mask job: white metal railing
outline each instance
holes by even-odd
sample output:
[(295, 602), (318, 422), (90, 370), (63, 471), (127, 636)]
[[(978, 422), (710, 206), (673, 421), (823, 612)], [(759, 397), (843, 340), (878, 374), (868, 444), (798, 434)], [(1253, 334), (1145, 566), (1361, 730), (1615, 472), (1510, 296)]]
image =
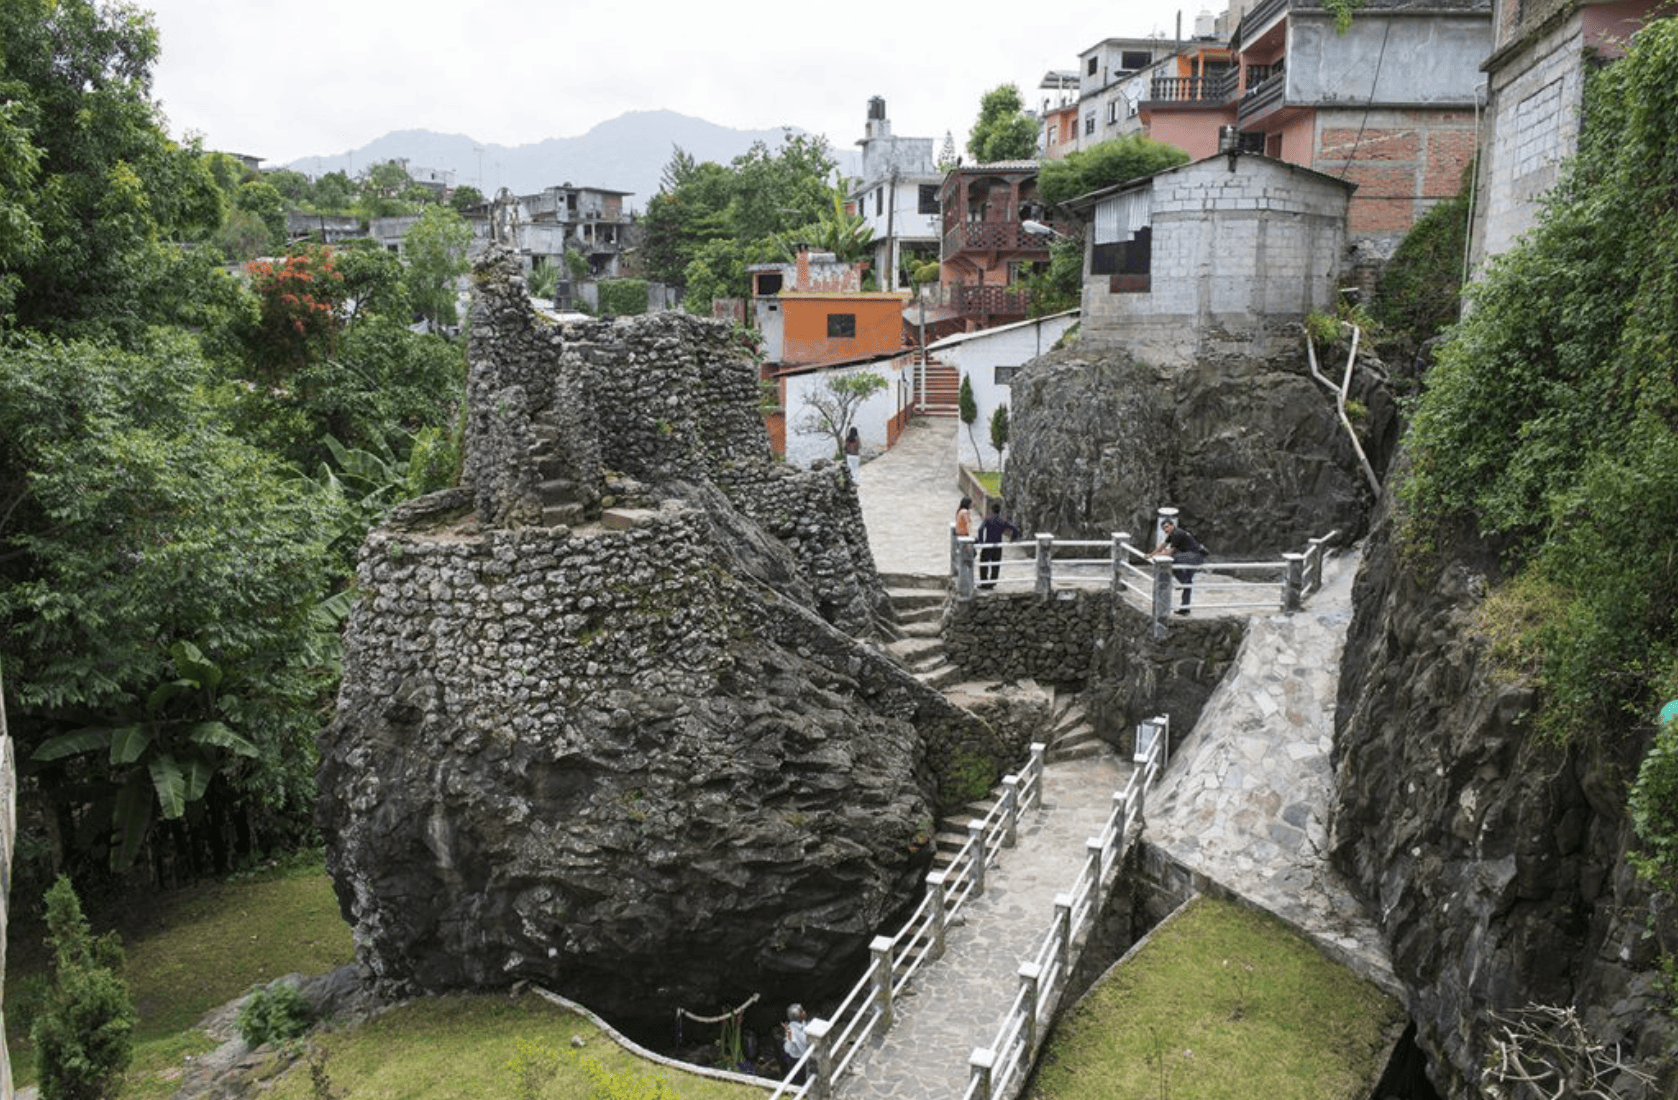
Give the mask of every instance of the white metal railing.
[(1338, 530), (1308, 540), (1305, 551), (1284, 553), (1277, 559), (1207, 564), (1180, 564), (1134, 545), (1128, 532), (1113, 533), (1108, 540), (1063, 540), (1040, 532), (1033, 540), (1009, 544), (978, 544), (972, 537), (956, 535), (951, 526), (951, 558), (957, 598), (970, 599), (980, 592), (994, 590), (1031, 591), (1043, 598), (1065, 589), (1110, 587), (1113, 592), (1149, 606), (1156, 625), (1162, 628), (1172, 611), (1174, 572), (1192, 572), (1191, 585), (1178, 584), (1177, 591), (1192, 587), (1195, 608), (1216, 613), (1276, 610), (1291, 613), (1300, 609), (1306, 596), (1321, 588), (1322, 567), (1327, 548), (1339, 539)]
[(983, 818), (969, 821), (968, 838), (947, 869), (926, 876), (926, 893), (916, 910), (893, 936), (877, 936), (870, 945), (871, 960), (861, 979), (853, 986), (829, 1018), (812, 1019), (805, 1028), (809, 1046), (768, 1100), (791, 1097), (827, 1100), (866, 1042), (891, 1027), (895, 1000), (903, 994), (919, 969), (943, 955), (947, 928), (968, 901), (984, 892), (986, 869), (999, 851), (1015, 844), (1020, 814), (1041, 804), (1046, 744), (1033, 742), (1025, 769), (1002, 779), (1002, 796)]
[(1036, 952), (1018, 968), (1020, 987), (989, 1048), (976, 1048), (969, 1057), (970, 1077), (962, 1100), (1000, 1100), (1013, 1095), (1029, 1070), (1064, 995), (1084, 944), (1111, 890), (1133, 834), (1132, 828), (1140, 820), (1146, 791), (1164, 769), (1169, 742), (1169, 717), (1160, 716), (1139, 725), (1134, 759), (1138, 766), (1123, 790), (1115, 794), (1113, 808), (1099, 836), (1086, 840), (1086, 860), (1069, 892), (1056, 895), (1052, 920)]

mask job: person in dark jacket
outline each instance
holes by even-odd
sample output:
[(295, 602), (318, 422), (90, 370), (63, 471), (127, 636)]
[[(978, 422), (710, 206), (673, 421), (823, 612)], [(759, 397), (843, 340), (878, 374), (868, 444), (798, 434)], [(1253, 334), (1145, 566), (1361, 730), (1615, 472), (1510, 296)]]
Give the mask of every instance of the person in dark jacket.
[(977, 540), (981, 544), (980, 557), (981, 588), (993, 589), (1000, 572), (1001, 546), (1003, 535), (1007, 534), (1010, 541), (1017, 541), (1020, 535), (1019, 529), (1001, 516), (1001, 506), (999, 502), (992, 502), (989, 507), (989, 514), (981, 524)]
[(1176, 525), (1172, 519), (1166, 519), (1162, 524), (1162, 542), (1154, 552), (1154, 556), (1165, 555), (1171, 557), (1174, 565), (1172, 572), (1182, 587), (1181, 605), (1175, 614), (1189, 615), (1195, 571), (1193, 567), (1203, 564), (1207, 555), (1204, 547), (1190, 533)]

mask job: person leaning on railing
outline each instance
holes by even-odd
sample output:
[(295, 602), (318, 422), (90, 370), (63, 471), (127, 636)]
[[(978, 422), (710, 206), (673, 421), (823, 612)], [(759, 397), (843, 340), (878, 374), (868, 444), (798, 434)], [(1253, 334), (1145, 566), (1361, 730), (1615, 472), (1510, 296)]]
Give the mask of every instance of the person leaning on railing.
[(1170, 518), (1162, 523), (1163, 540), (1152, 556), (1169, 556), (1173, 562), (1173, 573), (1182, 588), (1182, 601), (1176, 615), (1189, 615), (1195, 571), (1192, 567), (1202, 565), (1206, 559), (1206, 550), (1190, 533), (1177, 526)]

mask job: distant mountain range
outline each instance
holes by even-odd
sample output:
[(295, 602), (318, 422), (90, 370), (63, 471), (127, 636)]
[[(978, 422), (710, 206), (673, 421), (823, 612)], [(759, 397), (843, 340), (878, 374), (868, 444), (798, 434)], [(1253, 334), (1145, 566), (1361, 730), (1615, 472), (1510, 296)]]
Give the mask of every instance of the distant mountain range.
[[(667, 110), (630, 112), (596, 126), (579, 137), (549, 139), (517, 147), (480, 143), (468, 136), (419, 130), (394, 131), (354, 150), (333, 155), (302, 157), (283, 166), (316, 177), (340, 169), (352, 176), (372, 165), (404, 157), (412, 170), (426, 168), (453, 172), (455, 186), (471, 184), (491, 198), (502, 185), (519, 194), (535, 193), (547, 187), (566, 184), (632, 193), (625, 207), (643, 212), (677, 146), (699, 161), (728, 162), (761, 140), (772, 149), (780, 147), (787, 133), (805, 133), (795, 128), (739, 131)], [(833, 154), (847, 176), (856, 172), (855, 151), (834, 149)]]

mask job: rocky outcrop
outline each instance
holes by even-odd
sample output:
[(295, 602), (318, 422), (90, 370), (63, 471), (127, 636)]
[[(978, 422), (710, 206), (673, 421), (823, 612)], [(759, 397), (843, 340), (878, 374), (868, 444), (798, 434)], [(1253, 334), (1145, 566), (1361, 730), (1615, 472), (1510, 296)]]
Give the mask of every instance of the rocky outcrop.
[(1678, 1096), (1678, 1027), (1654, 989), (1659, 944), (1678, 942), (1678, 919), (1655, 903), (1627, 866), (1626, 784), (1646, 746), (1647, 728), (1607, 732), (1598, 747), (1555, 747), (1541, 739), (1530, 720), (1537, 697), (1531, 684), (1492, 675), (1475, 618), (1496, 565), (1495, 549), (1464, 542), (1426, 560), (1400, 557), (1389, 526), (1381, 524), (1368, 540), (1340, 682), (1335, 758), (1339, 803), (1334, 822), (1332, 860), (1359, 886), (1384, 930), (1435, 1085), (1445, 1097), (1478, 1097), (1481, 1067), (1499, 1025), (1492, 1014), (1511, 1017), (1534, 1005), (1575, 1006), (1590, 1033), (1659, 1078), (1651, 1087), (1624, 1076), (1606, 1081), (1623, 1100)]
[[(1051, 532), (1062, 538), (1104, 538), (1113, 532), (1150, 533), (1157, 506), (1178, 506), (1185, 526), (1227, 560), (1303, 549), (1307, 539), (1338, 529), (1348, 541), (1363, 531), (1373, 497), (1336, 415), (1333, 395), (1311, 378), (1302, 342), (1298, 358), (1269, 361), (1231, 357), (1204, 359), (1186, 368), (1157, 368), (1132, 361), (1119, 350), (1068, 348), (1026, 363), (1011, 385), (1010, 419), (1012, 447), (1004, 486), (1013, 518), (1027, 531)], [(1396, 412), (1374, 363), (1364, 361), (1352, 395), (1365, 407), (1360, 437), (1380, 470), (1396, 436)]]
[(930, 827), (946, 778), (977, 756), (1007, 764), (1023, 747), (922, 685), (867, 639), (886, 596), (873, 572), (853, 487), (840, 468), (793, 472), (771, 459), (757, 406), (756, 368), (718, 323), (677, 316), (553, 327), (532, 316), (511, 266), (494, 259), (478, 272), (473, 321), (468, 485), (400, 507), (363, 545), (337, 715), (321, 739), (319, 824), (328, 841), (328, 863), (364, 969), (386, 992), (503, 986), (529, 978), (626, 1023), (667, 1022), (676, 1006), (709, 1013), (760, 992), (768, 1003), (819, 998), (854, 981), (869, 938), (916, 897), (922, 870), (918, 838)]

